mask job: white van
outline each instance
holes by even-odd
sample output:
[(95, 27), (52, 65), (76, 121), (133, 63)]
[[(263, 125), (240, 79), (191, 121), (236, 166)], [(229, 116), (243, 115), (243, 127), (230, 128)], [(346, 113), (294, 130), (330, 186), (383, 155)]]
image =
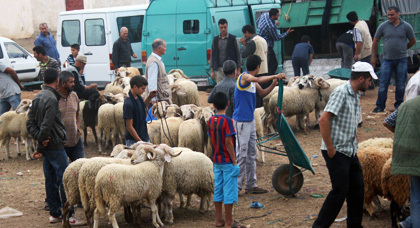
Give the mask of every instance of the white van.
[(71, 52), (70, 46), (76, 43), (80, 45), (80, 49), (79, 54), (87, 56), (87, 63), (85, 67), (84, 73), (87, 84), (94, 83), (98, 83), (98, 87), (104, 87), (106, 84), (114, 79), (114, 67), (112, 63), (112, 50), (113, 44), (119, 37), (119, 31), (121, 27), (127, 27), (129, 31), (129, 37), (133, 50), (139, 57), (136, 59), (132, 58), (131, 66), (141, 69), (141, 45), (143, 21), (148, 4), (139, 5), (105, 8), (68, 11), (59, 14), (57, 30), (57, 48), (60, 55), (60, 59), (63, 64)]

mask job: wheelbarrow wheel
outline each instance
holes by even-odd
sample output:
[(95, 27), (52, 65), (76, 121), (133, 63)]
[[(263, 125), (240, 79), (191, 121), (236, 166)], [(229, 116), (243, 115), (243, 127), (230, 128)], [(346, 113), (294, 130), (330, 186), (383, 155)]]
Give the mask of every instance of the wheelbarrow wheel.
[[(272, 176), (272, 183), (275, 190), (279, 193), (283, 195), (293, 195), (293, 194), (290, 189), (288, 181), (289, 180), (290, 172), (290, 165), (288, 164), (284, 164), (277, 168), (274, 172)], [(301, 188), (303, 185), (304, 178), (300, 170), (300, 169), (295, 166), (293, 166), (293, 176), (291, 185), (294, 193), (296, 194)]]

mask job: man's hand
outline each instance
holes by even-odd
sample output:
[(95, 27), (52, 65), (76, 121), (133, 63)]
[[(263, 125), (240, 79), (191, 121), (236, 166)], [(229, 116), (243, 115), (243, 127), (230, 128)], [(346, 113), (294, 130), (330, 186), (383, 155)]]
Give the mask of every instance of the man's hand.
[(92, 83), (92, 84), (88, 86), (88, 89), (97, 88), (97, 83)]
[(277, 78), (277, 79), (282, 80), (286, 79), (286, 75), (283, 73), (279, 73), (277, 76), (276, 74)]
[(371, 60), (371, 64), (374, 69), (376, 65), (376, 56), (375, 58), (372, 54)]
[(354, 60), (355, 62), (359, 61), (359, 56), (358, 55), (354, 55)]
[(290, 27), (287, 31), (288, 35), (289, 34), (295, 30), (291, 28)]
[(214, 81), (215, 79), (215, 74), (216, 73), (212, 72), (211, 71), (210, 76)]
[(22, 91), (23, 89), (24, 91), (24, 86), (20, 83), (18, 85)]
[(336, 152), (336, 148), (334, 147), (330, 148), (327, 148), (327, 151), (329, 158), (333, 158), (335, 156)]
[(243, 37), (241, 37), (239, 41), (243, 46), (246, 46), (246, 39)]
[(42, 153), (36, 152), (38, 151), (35, 151), (32, 156), (33, 156), (34, 159), (37, 159), (42, 158), (43, 154), (42, 156)]
[(150, 99), (151, 99), (157, 96), (157, 90), (152, 90), (151, 92), (150, 90), (148, 97), (150, 97)]
[(135, 54), (133, 54), (133, 58), (137, 58), (138, 56)]

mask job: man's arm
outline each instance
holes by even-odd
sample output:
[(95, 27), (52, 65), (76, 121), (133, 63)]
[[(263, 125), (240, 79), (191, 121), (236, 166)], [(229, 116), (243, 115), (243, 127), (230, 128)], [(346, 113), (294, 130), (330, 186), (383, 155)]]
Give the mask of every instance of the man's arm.
[(155, 90), (151, 90), (150, 92), (149, 90), (149, 95), (147, 97), (144, 102), (145, 102), (146, 107), (148, 107), (148, 105), (153, 98), (157, 96), (157, 91)]
[(255, 42), (252, 40), (248, 40), (250, 41), (246, 42), (246, 46), (245, 44), (241, 49), (241, 54), (242, 58), (247, 58), (247, 57), (255, 52), (256, 48)]
[(118, 68), (119, 64), (119, 58), (118, 60), (119, 52), (119, 46), (117, 41), (113, 44), (112, 55), (112, 61), (116, 69)]
[(310, 54), (309, 57), (309, 64), (310, 66), (313, 59), (313, 54)]
[(410, 49), (416, 42), (416, 38), (415, 37), (411, 39), (410, 39), (408, 44), (407, 45), (407, 49)]
[(133, 119), (125, 119), (126, 123), (127, 130), (134, 139), (136, 141), (142, 141), (138, 135), (136, 131), (133, 126)]
[(57, 101), (51, 101), (45, 105), (46, 108), (44, 117), (40, 126), (39, 136), (38, 140), (41, 142), (42, 142), (49, 139), (49, 136), (51, 132), (52, 125), (55, 123), (56, 111), (59, 110), (58, 103)]
[(355, 46), (354, 61), (356, 62), (359, 60), (359, 56), (361, 52), (363, 45), (363, 41), (362, 34), (360, 30), (356, 28), (354, 28), (354, 38)]
[(327, 148), (328, 155), (331, 159), (336, 153), (336, 149), (333, 144), (331, 136), (331, 130), (330, 121), (334, 114), (330, 112), (323, 112), (319, 120), (319, 124), (320, 128), (321, 136)]
[(380, 39), (375, 37), (373, 41), (372, 48), (371, 63), (371, 64), (374, 68), (376, 65), (376, 57), (378, 46), (378, 42), (379, 44)]
[(22, 91), (24, 88), (24, 86), (23, 86), (18, 78), (17, 74), (14, 69), (13, 69), (9, 67), (7, 67), (4, 72), (5, 73), (9, 74), (13, 80), (21, 89)]
[(232, 160), (233, 165), (235, 166), (237, 165), (236, 156), (234, 151), (233, 136), (229, 136), (225, 138), (225, 143), (229, 154)]
[(395, 111), (385, 118), (384, 122), (383, 123), (384, 126), (392, 132), (394, 133), (397, 119), (398, 111), (398, 109), (395, 110)]

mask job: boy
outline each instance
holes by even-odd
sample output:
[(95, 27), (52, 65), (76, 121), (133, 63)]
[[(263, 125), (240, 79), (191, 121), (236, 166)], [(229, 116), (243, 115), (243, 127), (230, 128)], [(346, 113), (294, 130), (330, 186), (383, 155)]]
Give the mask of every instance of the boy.
[(126, 145), (129, 146), (139, 141), (144, 141), (149, 142), (149, 136), (147, 131), (146, 118), (146, 112), (145, 110), (152, 98), (156, 97), (157, 93), (156, 90), (151, 91), (144, 102), (141, 96), (145, 91), (148, 84), (147, 80), (141, 76), (135, 76), (131, 78), (130, 83), (131, 89), (128, 94), (124, 101), (123, 112), (123, 116), (125, 121), (126, 131), (125, 140), (126, 138)]
[[(217, 113), (208, 120), (208, 132), (213, 150), (214, 172), (215, 187), (214, 190), (214, 200), (216, 211), (216, 227), (223, 227), (227, 228), (240, 226), (238, 224), (234, 224), (232, 216), (233, 203), (238, 201), (237, 177), (239, 176), (239, 166), (237, 165), (234, 146), (236, 132), (234, 128), (232, 119), (224, 114), (229, 104), (228, 98), (226, 94), (222, 92), (218, 92), (214, 96), (213, 106), (217, 109)], [(223, 202), (225, 207), (225, 219), (223, 219), (222, 208)]]
[(80, 50), (80, 48), (79, 44), (74, 44), (72, 45), (71, 46), (71, 53), (67, 58), (63, 65), (63, 67), (67, 67), (66, 64), (72, 65), (73, 66)]
[(296, 44), (292, 55), (292, 63), (295, 77), (296, 76), (301, 76), (300, 71), (301, 68), (303, 72), (303, 75), (308, 75), (309, 73), (309, 65), (311, 64), (314, 52), (313, 48), (310, 43), (310, 37), (306, 35), (305, 35), (301, 37), (301, 43)]

